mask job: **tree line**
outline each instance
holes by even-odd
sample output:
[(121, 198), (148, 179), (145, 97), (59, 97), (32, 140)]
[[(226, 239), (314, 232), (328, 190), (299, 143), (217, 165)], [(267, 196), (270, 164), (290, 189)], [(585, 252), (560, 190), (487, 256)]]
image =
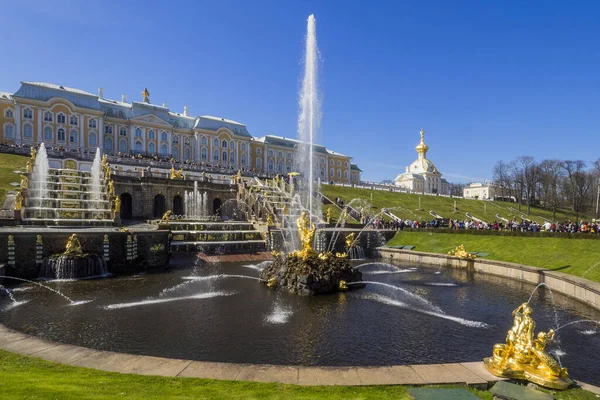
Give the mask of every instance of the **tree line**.
[(546, 209), (553, 211), (553, 219), (556, 219), (556, 209), (561, 208), (572, 209), (576, 215), (576, 219), (579, 220), (579, 215), (588, 212), (595, 212), (597, 206), (600, 181), (600, 158), (588, 166), (586, 162), (579, 160), (569, 160), (547, 159), (539, 162), (530, 156), (521, 156), (510, 162), (500, 161), (494, 166), (493, 175), (500, 196), (514, 198), (518, 204), (518, 209), (525, 205), (529, 214), (532, 205), (537, 204)]

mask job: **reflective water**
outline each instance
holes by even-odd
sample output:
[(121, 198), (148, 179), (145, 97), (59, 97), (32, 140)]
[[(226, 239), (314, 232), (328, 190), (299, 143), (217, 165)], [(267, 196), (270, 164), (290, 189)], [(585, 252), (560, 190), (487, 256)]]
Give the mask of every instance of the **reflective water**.
[[(193, 259), (187, 267), (176, 268), (169, 272), (93, 280), (44, 282), (75, 300), (94, 300), (74, 307), (50, 291), (27, 284), (18, 287), (19, 301), (28, 301), (16, 307), (8, 307), (12, 302), (9, 297), (0, 295), (0, 322), (10, 327), (51, 340), (107, 350), (167, 357), (215, 361), (313, 365), (382, 365), (474, 361), (490, 355), (494, 343), (502, 343), (512, 323), (511, 312), (529, 297), (534, 286), (504, 279), (457, 270), (422, 267), (406, 264), (372, 263), (360, 268), (365, 281), (377, 282), (363, 288), (332, 296), (301, 297), (271, 290), (256, 279), (265, 263), (233, 263), (193, 268)], [(574, 324), (561, 329), (561, 361), (575, 379), (600, 384), (599, 368), (600, 336), (598, 325)], [(561, 323), (585, 319), (600, 320), (600, 313), (555, 292), (555, 299)], [(531, 299), (538, 330), (555, 327), (555, 318), (548, 292), (541, 286)]]

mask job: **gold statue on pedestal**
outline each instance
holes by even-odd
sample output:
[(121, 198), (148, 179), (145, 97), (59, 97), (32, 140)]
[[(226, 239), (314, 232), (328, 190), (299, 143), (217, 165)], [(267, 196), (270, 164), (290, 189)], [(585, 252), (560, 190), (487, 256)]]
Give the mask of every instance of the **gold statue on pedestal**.
[(470, 259), (472, 260), (476, 258), (476, 255), (470, 253), (466, 251), (464, 245), (462, 244), (452, 250), (447, 254), (451, 255), (464, 259)]
[(113, 199), (113, 211), (116, 213), (120, 212), (121, 206), (121, 201), (119, 196), (114, 196)]
[(330, 206), (328, 207), (327, 208), (327, 213), (325, 214), (327, 219), (327, 223), (330, 224), (331, 222), (331, 206)]
[(15, 205), (14, 209), (16, 210), (20, 210), (22, 209), (23, 201), (24, 200), (21, 190), (17, 191), (15, 198)]
[(268, 226), (270, 226), (274, 225), (274, 222), (271, 214), (267, 214), (266, 222)]
[(183, 170), (184, 169), (181, 169), (178, 171), (175, 170), (174, 167), (171, 167), (170, 172), (170, 179), (173, 180), (177, 180), (175, 179), (182, 180), (184, 179)]
[(114, 182), (111, 180), (109, 180), (108, 183), (108, 191), (109, 195), (113, 195), (114, 193)]
[(27, 189), (28, 185), (28, 179), (27, 175), (23, 175), (20, 184), (20, 188), (23, 189)]
[(354, 232), (352, 232), (345, 237), (345, 242), (347, 249), (351, 249), (354, 244), (355, 239), (355, 235)]
[(302, 245), (302, 249), (299, 253), (302, 257), (306, 257), (309, 255), (314, 254), (312, 247), (313, 242), (316, 229), (316, 227), (314, 223), (311, 224), (310, 220), (307, 216), (305, 211), (303, 211), (300, 216), (297, 220), (297, 225), (298, 231)]
[(555, 333), (552, 329), (547, 332), (539, 332), (536, 339), (534, 335), (535, 323), (531, 316), (533, 312), (528, 303), (522, 303), (513, 313), (514, 321), (513, 326), (508, 332), (506, 339), (506, 344), (498, 344), (494, 345), (492, 357), (484, 358), (484, 366), (494, 375), (507, 378), (527, 380), (544, 387), (562, 390), (566, 389), (573, 383), (569, 376), (566, 368), (562, 368), (554, 358), (545, 351), (546, 345), (554, 340)]
[(76, 234), (74, 233), (69, 237), (67, 242), (65, 252), (64, 250), (63, 255), (78, 256), (82, 255), (83, 253), (81, 246), (81, 244)]
[(173, 211), (169, 210), (165, 212), (163, 216), (159, 222), (161, 223), (166, 222), (168, 222)]
[(149, 103), (150, 102), (149, 95), (150, 97), (150, 93), (146, 87), (142, 93), (141, 93), (143, 97), (143, 102)]

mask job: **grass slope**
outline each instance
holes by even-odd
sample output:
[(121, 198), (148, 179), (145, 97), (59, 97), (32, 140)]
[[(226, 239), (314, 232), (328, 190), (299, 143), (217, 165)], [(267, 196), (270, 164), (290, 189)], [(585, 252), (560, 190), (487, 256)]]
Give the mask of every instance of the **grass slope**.
[(14, 187), (10, 185), (11, 182), (15, 182), (19, 183), (21, 180), (21, 176), (13, 172), (16, 170), (20, 170), (25, 171), (25, 167), (28, 159), (28, 157), (19, 155), (0, 153), (0, 207), (5, 200), (7, 191), (16, 189), (19, 187)]
[(467, 251), (474, 252), (486, 252), (491, 253), (486, 258), (546, 268), (578, 276), (582, 276), (589, 268), (597, 264), (594, 268), (585, 275), (586, 279), (600, 281), (600, 260), (598, 256), (600, 252), (600, 240), (572, 239), (536, 237), (518, 237), (487, 235), (463, 235), (447, 233), (412, 232), (399, 232), (387, 245), (415, 245), (414, 251), (420, 251), (445, 254), (463, 243)]
[[(508, 220), (520, 215), (508, 207), (518, 208), (517, 203), (495, 202), (485, 202), (481, 200), (460, 199), (438, 196), (422, 195), (345, 187), (328, 185), (322, 185), (321, 190), (326, 196), (333, 200), (337, 197), (342, 198), (346, 204), (353, 199), (363, 199), (370, 202), (372, 197), (373, 212), (377, 212), (382, 208), (394, 209), (392, 212), (399, 217), (407, 219), (431, 220), (433, 218), (428, 212), (432, 210), (444, 218), (461, 219), (465, 218), (465, 213), (470, 212), (472, 216), (484, 220), (491, 221), (496, 220), (496, 213)], [(543, 223), (542, 217), (553, 220), (553, 212), (536, 207), (532, 207), (530, 219)], [(575, 219), (575, 213), (565, 210), (558, 210), (556, 217), (559, 221), (570, 219)], [(457, 212), (453, 213), (454, 200), (456, 202)], [(522, 206), (524, 215), (527, 207)], [(421, 201), (421, 207), (419, 207), (419, 197)], [(324, 212), (328, 207), (324, 205)]]

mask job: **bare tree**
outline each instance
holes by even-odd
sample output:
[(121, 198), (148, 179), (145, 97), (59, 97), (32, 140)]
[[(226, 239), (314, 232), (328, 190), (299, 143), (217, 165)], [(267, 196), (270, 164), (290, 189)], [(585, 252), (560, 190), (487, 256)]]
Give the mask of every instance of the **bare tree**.
[(585, 201), (592, 185), (592, 176), (585, 171), (586, 163), (581, 160), (568, 160), (561, 163), (566, 174), (565, 185), (567, 190), (568, 190), (573, 210), (576, 214), (576, 219), (579, 220), (579, 213), (584, 211)]
[(466, 185), (461, 183), (449, 183), (449, 188), (451, 197), (452, 196), (457, 196), (462, 197), (463, 195), (463, 191)]
[(495, 183), (500, 189), (500, 194), (503, 198), (508, 195), (509, 197), (511, 194), (511, 173), (509, 164), (502, 161), (498, 161), (494, 167), (493, 174), (493, 178)]
[(553, 220), (556, 220), (556, 210), (560, 203), (559, 193), (560, 183), (563, 176), (563, 172), (562, 162), (559, 160), (554, 160), (550, 159), (548, 160), (544, 160), (539, 164), (541, 197), (544, 203), (544, 208), (551, 208), (553, 212)]

